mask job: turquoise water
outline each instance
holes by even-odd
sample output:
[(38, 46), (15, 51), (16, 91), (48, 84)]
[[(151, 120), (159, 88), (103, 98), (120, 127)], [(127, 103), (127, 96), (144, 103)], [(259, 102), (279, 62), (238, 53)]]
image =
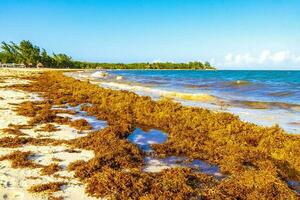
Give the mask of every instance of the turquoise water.
[(208, 93), (225, 99), (232, 100), (265, 101), (263, 102), (282, 102), (296, 104), (300, 104), (300, 71), (245, 71), (241, 70), (237, 71), (226, 70), (208, 71), (186, 70), (117, 70), (109, 72), (113, 74), (124, 76), (125, 79), (133, 83), (149, 84), (149, 86), (153, 86), (161, 89), (172, 90), (183, 92), (198, 93)]

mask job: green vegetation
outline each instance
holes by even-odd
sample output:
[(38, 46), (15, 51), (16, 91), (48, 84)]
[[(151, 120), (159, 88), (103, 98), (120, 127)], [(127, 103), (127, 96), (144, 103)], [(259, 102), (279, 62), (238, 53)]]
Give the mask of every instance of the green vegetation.
[(96, 63), (90, 62), (74, 61), (71, 57), (67, 55), (62, 53), (58, 54), (53, 53), (52, 56), (47, 53), (45, 49), (41, 49), (37, 46), (33, 45), (30, 41), (22, 40), (19, 45), (18, 45), (13, 42), (7, 43), (3, 41), (1, 46), (0, 55), (0, 63), (14, 63), (23, 64), (27, 67), (33, 67), (40, 66), (38, 67), (61, 68), (69, 68), (92, 69), (98, 68), (107, 69), (216, 69), (207, 62), (204, 63), (200, 62), (176, 63), (169, 62), (161, 63), (163, 62), (149, 63), (132, 63), (128, 64), (120, 63)]
[(30, 41), (26, 41), (25, 40), (21, 41), (19, 45), (18, 45), (13, 42), (7, 43), (3, 41), (1, 47), (2, 51), (0, 51), (0, 59), (1, 63), (14, 63), (23, 64), (27, 67), (34, 67), (38, 66), (58, 68), (65, 68), (73, 65), (70, 57), (65, 54), (53, 54), (53, 56), (48, 55), (48, 54), (45, 49), (41, 49), (37, 46), (33, 45)]
[(179, 63), (166, 62), (164, 63), (159, 62), (155, 63), (132, 63), (128, 64), (120, 63), (95, 63), (85, 62), (75, 61), (74, 64), (77, 68), (84, 68), (91, 69), (95, 68), (112, 69), (216, 69), (207, 62), (203, 63), (199, 62)]

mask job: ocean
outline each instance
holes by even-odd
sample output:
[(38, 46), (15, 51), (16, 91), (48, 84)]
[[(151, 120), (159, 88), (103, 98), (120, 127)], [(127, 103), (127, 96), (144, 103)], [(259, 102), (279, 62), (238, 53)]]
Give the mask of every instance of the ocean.
[(300, 71), (271, 71), (221, 70), (211, 71), (193, 70), (107, 70), (108, 76), (95, 76), (96, 71), (85, 72), (81, 72), (78, 77), (90, 78), (95, 84), (99, 84), (104, 87), (134, 91), (139, 94), (150, 96), (154, 99), (158, 99), (165, 96), (182, 103), (182, 105), (203, 107), (224, 112), (230, 112), (240, 116), (242, 120), (265, 126), (271, 126), (278, 124), (286, 131), (290, 133), (300, 133)]

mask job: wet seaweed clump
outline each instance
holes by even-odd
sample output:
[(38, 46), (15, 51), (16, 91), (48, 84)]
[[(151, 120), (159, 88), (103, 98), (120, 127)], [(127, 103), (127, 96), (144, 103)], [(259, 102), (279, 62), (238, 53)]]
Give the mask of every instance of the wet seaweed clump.
[(49, 176), (61, 170), (62, 169), (61, 166), (60, 167), (57, 163), (53, 163), (49, 165), (43, 167), (40, 172), (41, 172), (41, 175), (47, 175)]
[(29, 145), (41, 146), (48, 145), (52, 145), (54, 146), (59, 145), (65, 142), (64, 140), (58, 140), (46, 138), (37, 138), (25, 137), (21, 137), (15, 136), (17, 137), (4, 137), (0, 138), (0, 147), (13, 148), (22, 147), (20, 146)]
[(91, 130), (92, 128), (92, 127), (89, 123), (89, 122), (84, 119), (80, 119), (72, 121), (68, 124), (70, 124), (70, 126), (75, 128), (81, 131), (87, 130)]
[(24, 116), (30, 117), (29, 125), (33, 125), (50, 123), (54, 123), (65, 124), (69, 122), (69, 118), (65, 117), (58, 116), (56, 115), (59, 111), (51, 109), (52, 107), (51, 101), (42, 101), (34, 102), (29, 101), (21, 103), (17, 106), (16, 110), (17, 114)]
[(34, 117), (39, 109), (40, 108), (36, 106), (36, 104), (30, 101), (25, 101), (27, 102), (24, 102), (20, 104), (19, 105), (16, 111), (17, 111), (17, 114), (20, 115), (30, 117)]
[(82, 148), (94, 151), (95, 157), (88, 161), (78, 161), (71, 163), (68, 167), (69, 170), (75, 170), (75, 176), (82, 180), (84, 180), (90, 177), (94, 174), (100, 171), (104, 168), (111, 168), (117, 170), (124, 170), (134, 168), (140, 168), (143, 164), (144, 154), (138, 147), (131, 143), (126, 139), (122, 139), (118, 137), (118, 133), (120, 130), (120, 128), (114, 127), (108, 127), (96, 132), (90, 133), (86, 136), (72, 141), (69, 144), (77, 148)]
[(59, 162), (64, 161), (62, 159), (55, 157), (54, 156), (51, 160), (55, 162)]
[(54, 125), (52, 124), (47, 124), (43, 126), (39, 129), (36, 131), (51, 132), (53, 132), (61, 130)]
[(165, 170), (160, 173), (146, 173), (135, 170), (124, 172), (114, 170), (110, 168), (106, 168), (99, 172), (95, 173), (91, 178), (87, 180), (87, 184), (86, 191), (93, 196), (99, 198), (108, 197), (112, 199), (125, 199), (129, 197), (132, 199), (188, 199), (199, 198), (202, 191), (211, 186), (214, 181), (212, 177), (204, 174), (195, 174), (189, 169), (181, 168), (177, 168)]
[(50, 195), (52, 196), (49, 196), (49, 200), (63, 200), (63, 197), (61, 196), (57, 196), (59, 197), (54, 196)]
[(298, 195), (288, 187), (289, 186), (271, 173), (273, 172), (265, 171), (248, 170), (237, 175), (239, 176), (234, 175), (222, 181), (218, 185), (206, 191), (203, 195), (203, 199), (294, 199), (298, 199)]
[(20, 136), (24, 136), (28, 134), (23, 133), (20, 129), (20, 126), (12, 124), (10, 124), (8, 128), (6, 128), (2, 129), (2, 132), (10, 135)]
[(11, 162), (11, 167), (14, 168), (35, 168), (42, 167), (42, 165), (34, 163), (31, 159), (30, 161), (30, 157), (33, 157), (34, 155), (31, 151), (23, 152), (18, 150), (6, 155), (0, 157), (0, 161), (6, 160), (10, 160)]
[(28, 189), (29, 192), (34, 193), (46, 193), (51, 194), (55, 192), (57, 192), (61, 190), (62, 186), (66, 185), (66, 183), (64, 182), (49, 182), (51, 183), (40, 184), (34, 185)]

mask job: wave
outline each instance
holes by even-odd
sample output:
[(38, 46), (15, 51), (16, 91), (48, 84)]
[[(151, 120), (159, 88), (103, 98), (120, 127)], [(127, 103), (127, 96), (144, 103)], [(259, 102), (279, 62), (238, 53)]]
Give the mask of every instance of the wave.
[(233, 87), (238, 87), (247, 86), (253, 84), (249, 81), (241, 80), (237, 80), (235, 81), (227, 82), (226, 85)]
[(90, 76), (94, 78), (103, 78), (109, 75), (107, 74), (109, 73), (102, 71), (97, 71), (93, 73), (90, 75)]
[(194, 84), (183, 84), (183, 87), (195, 89), (194, 88), (196, 89), (199, 88), (207, 88), (213, 86), (209, 84), (198, 85)]
[(212, 95), (203, 93), (190, 93), (174, 91), (171, 91), (148, 87), (139, 85), (131, 85), (122, 83), (114, 82), (104, 82), (100, 81), (102, 82), (95, 82), (100, 84), (103, 86), (117, 89), (134, 91), (137, 92), (141, 92), (146, 93), (151, 95), (151, 94), (160, 96), (165, 97), (179, 99), (185, 100), (189, 100), (203, 102), (216, 102), (218, 98)]
[(240, 106), (245, 107), (256, 109), (269, 109), (276, 108), (283, 109), (287, 109), (295, 111), (300, 111), (300, 105), (296, 104), (280, 102), (270, 102), (256, 101), (252, 101), (234, 100), (236, 101), (232, 101), (232, 104), (236, 106)]
[(295, 94), (295, 92), (273, 92), (275, 93), (270, 93), (271, 96), (280, 97), (284, 97), (291, 96)]

